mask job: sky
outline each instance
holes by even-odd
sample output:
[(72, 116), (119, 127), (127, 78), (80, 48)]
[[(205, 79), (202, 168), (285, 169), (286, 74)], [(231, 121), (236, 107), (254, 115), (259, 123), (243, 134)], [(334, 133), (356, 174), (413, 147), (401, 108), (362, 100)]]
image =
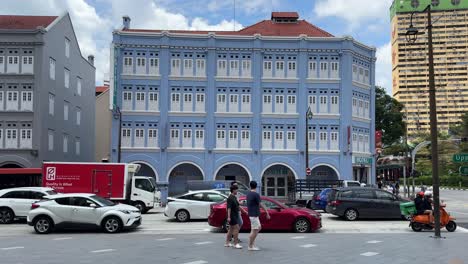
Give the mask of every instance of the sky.
[(112, 31), (122, 27), (122, 16), (127, 15), (131, 17), (131, 28), (168, 29), (216, 30), (228, 30), (239, 29), (265, 19), (269, 19), (272, 11), (295, 11), (299, 13), (300, 19), (304, 19), (336, 36), (350, 36), (363, 43), (377, 48), (376, 77), (376, 84), (385, 87), (391, 95), (391, 61), (390, 24), (389, 9), (393, 0), (2, 0), (2, 8), (0, 14), (5, 15), (61, 15), (69, 11), (82, 53), (85, 58), (92, 53), (95, 57), (96, 75), (96, 83), (101, 84), (109, 77), (109, 45), (112, 40)]

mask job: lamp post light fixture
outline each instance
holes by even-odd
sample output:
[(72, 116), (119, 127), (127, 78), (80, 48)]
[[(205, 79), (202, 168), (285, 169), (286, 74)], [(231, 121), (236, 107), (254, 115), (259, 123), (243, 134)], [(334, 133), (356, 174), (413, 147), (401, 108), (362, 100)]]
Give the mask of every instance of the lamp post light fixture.
[[(431, 148), (432, 162), (433, 197), (434, 203), (435, 238), (441, 238), (440, 228), (440, 207), (439, 186), (440, 182), (438, 173), (439, 169), (438, 162), (437, 122), (436, 101), (434, 73), (433, 48), (432, 37), (431, 6), (430, 4), (421, 12), (427, 12), (427, 23), (428, 45), (429, 82), (429, 97), (430, 119)], [(412, 21), (414, 12), (411, 16), (410, 26), (405, 35), (408, 42), (413, 43), (417, 40), (417, 36), (425, 33), (423, 32), (419, 32), (417, 28), (414, 27)]]
[(118, 148), (117, 146), (118, 153), (117, 162), (120, 163), (121, 161), (121, 149), (122, 125), (122, 114), (119, 107), (117, 106), (113, 112), (113, 115), (114, 119), (119, 120), (118, 139)]
[(306, 172), (308, 167), (309, 169), (309, 144), (308, 129), (309, 120), (312, 120), (313, 116), (313, 114), (309, 106), (306, 113), (306, 134), (306, 142), (305, 159), (305, 170)]

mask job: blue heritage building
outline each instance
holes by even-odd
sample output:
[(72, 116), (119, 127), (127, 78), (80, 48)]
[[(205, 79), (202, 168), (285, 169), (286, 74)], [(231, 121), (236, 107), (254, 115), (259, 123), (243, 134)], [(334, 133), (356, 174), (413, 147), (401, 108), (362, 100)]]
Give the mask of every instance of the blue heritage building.
[(111, 52), (111, 92), (114, 114), (111, 145), (112, 161), (118, 161), (142, 164), (141, 174), (153, 175), (159, 183), (168, 184), (168, 195), (180, 193), (188, 180), (238, 180), (246, 183), (250, 180), (257, 180), (262, 187), (262, 194), (281, 199), (288, 195), (288, 188), (295, 179), (305, 178), (306, 113), (309, 106), (314, 114), (308, 126), (310, 178), (354, 180), (373, 183), (375, 178), (374, 145), (375, 49), (362, 44), (349, 37), (336, 37), (299, 18), (296, 12), (273, 12), (271, 18), (237, 31), (195, 31), (131, 29), (129, 17), (123, 17), (123, 29), (114, 31)]

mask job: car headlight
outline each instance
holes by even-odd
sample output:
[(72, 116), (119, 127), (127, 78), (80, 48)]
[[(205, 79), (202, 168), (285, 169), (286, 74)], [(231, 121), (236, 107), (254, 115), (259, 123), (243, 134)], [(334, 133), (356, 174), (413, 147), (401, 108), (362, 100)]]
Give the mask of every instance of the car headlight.
[(140, 212), (137, 210), (118, 210), (121, 212), (125, 214), (138, 213)]
[(310, 215), (315, 218), (317, 219), (321, 219), (321, 216), (320, 215), (311, 213)]

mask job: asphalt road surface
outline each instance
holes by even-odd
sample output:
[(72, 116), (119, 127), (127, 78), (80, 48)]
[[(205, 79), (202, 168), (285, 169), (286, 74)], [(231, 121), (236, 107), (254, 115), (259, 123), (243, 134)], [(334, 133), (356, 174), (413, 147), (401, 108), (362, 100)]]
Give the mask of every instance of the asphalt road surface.
[[(247, 251), (245, 242), (242, 250), (224, 247), (224, 234), (211, 233), (203, 235), (145, 235), (125, 233), (115, 235), (88, 233), (68, 233), (45, 235), (30, 235), (0, 240), (0, 263), (16, 264), (93, 263), (107, 264), (150, 263), (195, 264), (221, 263), (225, 264), (252, 263), (311, 263), (315, 262), (326, 263), (440, 263), (461, 264), (468, 259), (468, 252), (465, 244), (467, 235), (462, 233), (449, 233), (445, 239), (433, 239), (430, 232), (403, 234), (319, 234), (315, 233), (300, 235), (285, 233), (270, 233), (260, 234), (257, 245), (263, 250), (256, 252)], [(248, 234), (241, 234), (241, 238), (246, 242)]]
[(441, 200), (442, 200), (447, 204), (446, 210), (453, 216), (457, 218), (456, 221), (457, 224), (462, 227), (468, 228), (468, 191), (450, 190), (441, 190), (440, 193)]

